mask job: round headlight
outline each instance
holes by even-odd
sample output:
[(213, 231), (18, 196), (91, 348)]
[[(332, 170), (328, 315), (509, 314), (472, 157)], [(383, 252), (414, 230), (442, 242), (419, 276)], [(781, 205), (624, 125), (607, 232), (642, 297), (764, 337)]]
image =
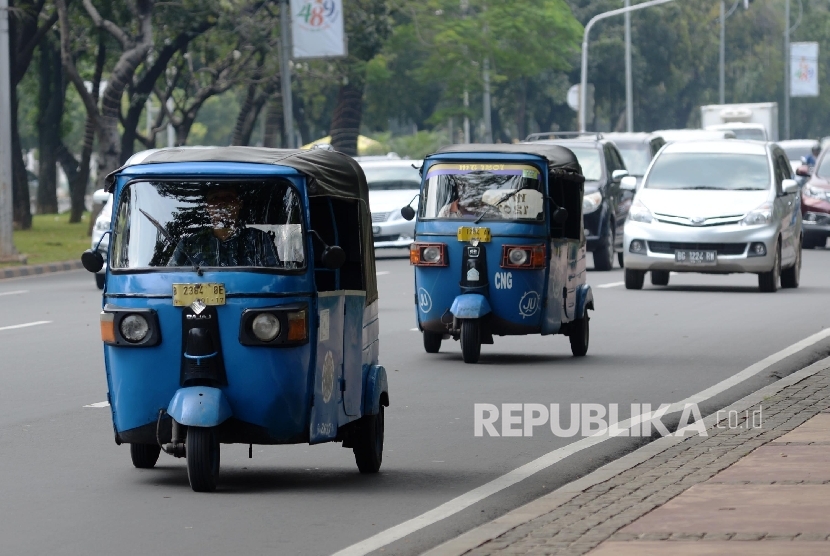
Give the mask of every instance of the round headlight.
[(440, 260), (441, 256), (441, 251), (438, 247), (432, 246), (424, 248), (422, 254), (422, 258), (425, 262), (430, 263), (436, 263)]
[(140, 342), (146, 337), (149, 331), (149, 325), (146, 319), (140, 315), (133, 314), (123, 318), (120, 324), (120, 330), (123, 337), (131, 342)]
[(526, 264), (528, 260), (528, 254), (526, 250), (522, 249), (511, 249), (508, 255), (509, 260), (511, 264), (519, 266)]
[(269, 342), (275, 339), (280, 334), (280, 323), (277, 317), (271, 313), (263, 313), (256, 316), (252, 323), (252, 330), (254, 335), (260, 340), (264, 342)]

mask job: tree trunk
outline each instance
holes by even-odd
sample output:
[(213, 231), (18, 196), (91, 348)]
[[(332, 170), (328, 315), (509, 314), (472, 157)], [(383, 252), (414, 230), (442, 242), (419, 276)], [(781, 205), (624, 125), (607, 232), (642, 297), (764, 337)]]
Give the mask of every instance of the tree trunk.
[(11, 97), (11, 111), (12, 115), (11, 122), (12, 146), (13, 180), (13, 220), (16, 227), (25, 230), (32, 228), (32, 220), (30, 194), (28, 186), (28, 178), (23, 158), (17, 118), (18, 104), (16, 87), (12, 85), (10, 89)]
[(276, 148), (282, 146), (281, 138), (283, 126), (283, 109), (280, 95), (274, 94), (269, 99), (267, 105), (265, 119), (265, 128), (263, 146), (270, 148)]
[(247, 93), (238, 114), (232, 135), (230, 144), (233, 146), (248, 146), (254, 123), (258, 114), (254, 113), (254, 106), (256, 98), (257, 84), (253, 83), (248, 85)]
[(517, 137), (516, 137), (519, 141), (523, 141), (528, 136), (527, 129), (527, 86), (526, 79), (522, 78), (519, 84), (516, 115)]
[(60, 52), (56, 51), (49, 39), (45, 38), (40, 45), (39, 115), (38, 120), (39, 150), (39, 170), (37, 200), (38, 214), (58, 214), (57, 191), (57, 150), (61, 140), (61, 123), (65, 93), (62, 76), (60, 57)]
[(330, 130), (331, 144), (335, 150), (339, 151), (351, 156), (358, 156), (357, 143), (362, 117), (362, 101), (364, 85), (362, 81), (351, 80), (346, 84), (341, 86), (338, 95), (336, 106), (334, 111)]

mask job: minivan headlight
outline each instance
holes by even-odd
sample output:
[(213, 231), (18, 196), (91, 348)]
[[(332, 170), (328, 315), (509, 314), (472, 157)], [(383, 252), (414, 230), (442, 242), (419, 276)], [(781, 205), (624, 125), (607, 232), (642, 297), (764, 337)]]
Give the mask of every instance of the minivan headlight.
[(629, 211), (628, 220), (636, 222), (646, 223), (650, 223), (654, 220), (651, 212), (639, 199), (635, 199)]
[(766, 202), (755, 209), (751, 211), (741, 220), (740, 224), (745, 226), (764, 225), (771, 223), (773, 214), (773, 207), (772, 203)]
[(601, 193), (597, 192), (592, 192), (594, 193), (585, 194), (583, 198), (583, 214), (591, 213), (597, 210), (602, 202), (602, 197)]

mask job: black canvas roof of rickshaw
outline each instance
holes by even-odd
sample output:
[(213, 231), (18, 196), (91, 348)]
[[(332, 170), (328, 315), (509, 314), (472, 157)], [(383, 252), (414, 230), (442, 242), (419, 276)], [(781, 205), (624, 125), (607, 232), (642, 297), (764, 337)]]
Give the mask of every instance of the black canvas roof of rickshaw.
[(435, 154), (491, 153), (496, 154), (523, 154), (539, 156), (547, 160), (549, 173), (555, 176), (582, 183), (584, 179), (580, 165), (574, 153), (570, 150), (559, 145), (539, 143), (520, 143), (516, 144), (459, 144), (442, 147)]
[(207, 162), (252, 163), (287, 166), (313, 179), (308, 183), (307, 192), (310, 197), (331, 197), (356, 200), (359, 206), (361, 227), (362, 248), (364, 260), (364, 282), (366, 286), (367, 305), (377, 300), (377, 287), (372, 229), (368, 198), (368, 187), (364, 173), (359, 164), (351, 157), (339, 152), (322, 149), (299, 150), (235, 146), (231, 147), (185, 148), (158, 149), (142, 157), (135, 157), (134, 163), (123, 166), (106, 177), (106, 189), (112, 193), (116, 174), (130, 166), (151, 164)]

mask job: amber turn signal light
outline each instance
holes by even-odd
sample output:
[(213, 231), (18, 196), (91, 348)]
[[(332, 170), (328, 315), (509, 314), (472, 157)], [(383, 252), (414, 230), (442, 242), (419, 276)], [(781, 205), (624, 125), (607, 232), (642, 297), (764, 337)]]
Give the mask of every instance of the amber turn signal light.
[(114, 314), (102, 312), (100, 315), (100, 321), (101, 337), (103, 342), (114, 344), (116, 343), (114, 320)]

